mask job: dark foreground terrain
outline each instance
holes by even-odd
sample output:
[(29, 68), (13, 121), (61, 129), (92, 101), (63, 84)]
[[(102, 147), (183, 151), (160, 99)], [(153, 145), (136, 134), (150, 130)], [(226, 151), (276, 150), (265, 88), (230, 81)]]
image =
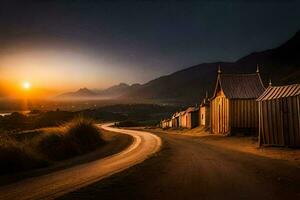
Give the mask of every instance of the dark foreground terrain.
[[(21, 172), (10, 174), (0, 176), (0, 186), (6, 185), (29, 178), (43, 176), (43, 175), (66, 169), (83, 164), (97, 160), (120, 152), (128, 147), (132, 142), (132, 138), (128, 135), (111, 132), (101, 129), (102, 134), (106, 141), (102, 146), (91, 152), (81, 155), (73, 157), (69, 159), (52, 163), (49, 167), (36, 169), (28, 171)], [(1, 190), (0, 195), (1, 197)]]
[(139, 165), (123, 172), (64, 196), (59, 199), (148, 199), (300, 199), (300, 166), (286, 161), (272, 159), (227, 149), (206, 143), (200, 138), (170, 134), (159, 134), (162, 138), (164, 142), (164, 146), (161, 152)]

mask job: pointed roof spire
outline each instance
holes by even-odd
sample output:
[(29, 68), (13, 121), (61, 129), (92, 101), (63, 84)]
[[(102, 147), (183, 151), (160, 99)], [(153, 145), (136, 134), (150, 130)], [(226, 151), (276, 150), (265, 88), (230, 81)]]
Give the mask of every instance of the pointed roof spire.
[(259, 73), (259, 65), (257, 64), (256, 74), (257, 73)]
[(269, 86), (272, 86), (272, 82), (270, 77), (269, 82)]
[(218, 68), (218, 74), (221, 74), (221, 67), (219, 63)]

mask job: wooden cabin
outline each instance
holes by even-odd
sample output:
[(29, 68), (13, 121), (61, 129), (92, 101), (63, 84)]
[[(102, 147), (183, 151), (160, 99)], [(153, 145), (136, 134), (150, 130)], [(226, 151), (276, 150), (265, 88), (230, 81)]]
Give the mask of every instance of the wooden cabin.
[(168, 128), (172, 128), (173, 127), (172, 120), (170, 119), (168, 119)]
[(211, 133), (215, 134), (219, 134), (228, 135), (235, 132), (249, 133), (258, 132), (258, 104), (255, 100), (266, 90), (262, 82), (258, 68), (256, 73), (250, 74), (222, 74), (219, 67), (218, 74), (214, 94), (210, 101), (211, 111)]
[(210, 125), (210, 106), (208, 96), (207, 94), (206, 96), (201, 103), (199, 109), (199, 124), (200, 126), (209, 127)]
[(187, 127), (186, 120), (186, 113), (187, 112), (183, 111), (181, 112), (180, 113), (180, 120), (179, 118), (180, 123), (180, 127), (185, 128)]
[(163, 128), (164, 129), (169, 127), (169, 123), (168, 120), (162, 120), (161, 123), (161, 128)]
[(190, 107), (186, 110), (185, 114), (186, 120), (186, 128), (192, 129), (193, 128), (194, 128), (199, 125), (199, 109), (195, 107)]
[(180, 116), (178, 112), (177, 112), (173, 114), (172, 119), (172, 127), (179, 128), (179, 117), (180, 119), (179, 115)]
[(262, 145), (285, 146), (294, 146), (292, 147), (300, 146), (300, 84), (294, 84), (285, 86), (275, 87), (269, 86), (267, 89), (257, 100), (259, 104), (259, 144)]

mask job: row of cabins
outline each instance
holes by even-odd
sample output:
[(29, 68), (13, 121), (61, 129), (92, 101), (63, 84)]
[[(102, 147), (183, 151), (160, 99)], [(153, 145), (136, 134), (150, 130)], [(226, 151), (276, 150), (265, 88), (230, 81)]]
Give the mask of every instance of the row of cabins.
[(184, 111), (173, 115), (168, 126), (162, 128), (173, 127), (180, 127), (193, 128), (197, 126), (202, 126), (209, 127), (211, 134), (231, 135), (237, 133), (249, 134), (253, 135), (257, 134), (259, 138), (259, 145), (284, 146), (300, 146), (300, 112), (299, 108), (300, 84), (273, 87), (270, 82), (269, 87), (265, 88), (261, 79), (258, 66), (255, 74), (222, 74), (219, 68), (213, 96), (209, 99), (206, 96), (198, 108), (191, 107)]
[(179, 128), (190, 128), (188, 129), (194, 128), (199, 125), (198, 118), (199, 108), (195, 107), (189, 107), (187, 110), (179, 112), (174, 113), (171, 118), (172, 119), (166, 119), (161, 121), (161, 127), (164, 128), (172, 128), (170, 127)]

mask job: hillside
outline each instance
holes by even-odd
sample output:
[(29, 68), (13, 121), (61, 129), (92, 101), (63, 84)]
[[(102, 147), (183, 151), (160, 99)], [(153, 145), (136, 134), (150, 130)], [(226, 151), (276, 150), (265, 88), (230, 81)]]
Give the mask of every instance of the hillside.
[(77, 100), (84, 99), (112, 99), (117, 98), (136, 89), (137, 89), (142, 85), (138, 84), (135, 84), (129, 85), (125, 83), (120, 83), (120, 84), (112, 86), (106, 89), (102, 90), (92, 90), (85, 88), (81, 88), (78, 90), (74, 92), (70, 92), (64, 93), (56, 97), (56, 98), (60, 99), (73, 100), (79, 99)]
[(57, 98), (67, 99), (72, 98), (90, 98), (98, 96), (96, 95), (98, 94), (86, 88), (80, 88), (80, 89), (74, 92), (70, 92), (61, 94), (62, 95), (57, 96)]
[(135, 84), (129, 85), (125, 83), (121, 83), (117, 85), (115, 85), (104, 90), (98, 92), (98, 95), (102, 97), (112, 98), (116, 98), (121, 96), (131, 91), (140, 87), (140, 84)]
[(262, 78), (265, 84), (267, 84), (269, 79), (272, 78), (273, 85), (277, 85), (293, 83), (300, 83), (300, 31), (298, 31), (290, 40), (278, 47), (260, 52), (255, 52), (231, 63), (227, 62), (205, 63), (194, 66), (174, 73), (166, 76), (160, 77), (149, 82), (132, 91), (127, 92), (122, 98), (138, 99), (154, 99), (168, 101), (178, 101), (186, 103), (197, 103), (204, 95), (206, 90), (212, 93), (217, 73), (217, 66), (221, 64), (222, 73), (254, 73), (256, 70), (256, 65), (259, 64)]

